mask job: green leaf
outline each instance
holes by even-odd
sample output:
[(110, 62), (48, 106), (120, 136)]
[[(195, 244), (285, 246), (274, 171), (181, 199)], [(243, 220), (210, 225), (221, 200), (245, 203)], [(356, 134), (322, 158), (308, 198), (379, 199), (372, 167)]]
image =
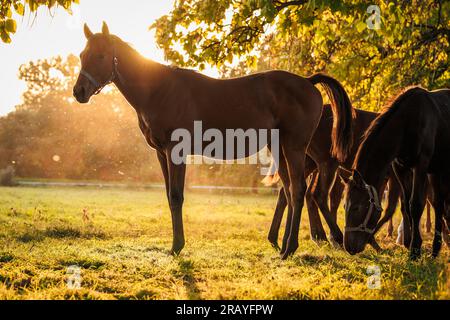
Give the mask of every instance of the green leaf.
[(30, 0), (28, 3), (29, 7), (31, 12), (35, 12), (36, 11), (38, 7), (38, 2), (37, 4), (36, 0)]
[(7, 19), (5, 23), (5, 29), (10, 33), (15, 33), (17, 28), (17, 26), (16, 21), (12, 19)]
[(49, 9), (53, 7), (56, 3), (56, 0), (49, 0), (47, 5)]
[(25, 11), (24, 7), (22, 3), (17, 3), (15, 4), (14, 5), (15, 11), (21, 16), (23, 16), (25, 12)]
[(8, 34), (4, 31), (2, 30), (0, 33), (0, 37), (3, 42), (6, 43), (11, 43), (11, 39)]
[(356, 28), (359, 33), (363, 32), (366, 29), (367, 25), (365, 22), (361, 21), (357, 23)]

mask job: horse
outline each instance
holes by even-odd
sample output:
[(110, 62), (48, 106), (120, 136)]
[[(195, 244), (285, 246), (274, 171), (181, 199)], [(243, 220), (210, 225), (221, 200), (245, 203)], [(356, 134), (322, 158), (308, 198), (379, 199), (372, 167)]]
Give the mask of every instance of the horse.
[[(340, 180), (336, 179), (336, 173), (340, 171), (339, 177), (344, 176), (352, 166), (357, 149), (365, 131), (373, 120), (377, 117), (378, 113), (358, 109), (354, 109), (355, 115), (353, 129), (353, 146), (345, 161), (341, 162), (332, 155), (330, 134), (332, 129), (332, 113), (330, 105), (325, 105), (319, 125), (308, 147), (305, 169), (305, 175), (312, 177), (307, 189), (305, 197), (309, 215), (311, 239), (316, 242), (328, 241), (318, 213), (319, 208), (331, 230), (331, 241), (342, 247), (342, 233), (334, 232), (337, 221), (337, 211), (343, 191)], [(280, 188), (278, 195), (277, 203), (268, 236), (268, 240), (274, 248), (279, 249), (278, 242), (278, 235), (284, 211), (287, 205), (284, 189)], [(377, 227), (377, 231), (390, 219), (395, 211), (400, 193), (400, 187), (395, 176), (392, 172), (387, 183), (389, 187), (388, 205), (385, 212), (384, 219)], [(272, 162), (271, 168), (262, 182), (266, 185), (272, 185), (278, 182), (279, 178), (275, 171), (274, 162)], [(371, 243), (376, 250), (381, 250), (374, 238)], [(327, 204), (330, 197), (330, 206)]]
[(450, 226), (450, 187), (448, 183), (450, 175), (448, 164), (450, 160), (450, 88), (432, 91), (416, 86), (407, 89), (399, 94), (372, 123), (359, 147), (352, 169), (352, 175), (346, 186), (344, 248), (352, 255), (361, 252), (371, 238), (381, 213), (379, 197), (377, 191), (382, 183), (387, 172), (392, 167), (400, 183), (402, 191), (402, 204), (406, 211), (404, 227), (412, 232), (410, 239), (405, 238), (405, 243), (410, 249), (410, 259), (415, 260), (420, 257), (422, 241), (420, 233), (420, 220), (426, 200), (428, 178), (430, 178), (435, 212), (435, 229), (431, 256), (436, 257), (442, 245), (442, 231), (445, 223)]
[[(352, 109), (349, 98), (338, 81), (323, 74), (316, 74), (310, 77), (302, 77), (286, 71), (275, 70), (229, 79), (214, 79), (191, 70), (163, 65), (143, 57), (129, 45), (118, 37), (110, 33), (107, 24), (103, 23), (102, 32), (94, 34), (85, 23), (84, 28), (87, 43), (80, 55), (81, 70), (73, 89), (74, 96), (79, 103), (87, 103), (93, 95), (100, 93), (104, 86), (113, 82), (136, 112), (140, 128), (149, 146), (155, 150), (163, 173), (168, 201), (171, 213), (173, 237), (171, 253), (178, 256), (185, 244), (182, 214), (187, 154), (182, 153), (182, 161), (172, 158), (180, 141), (174, 141), (174, 131), (180, 129), (192, 137), (196, 121), (200, 121), (204, 130), (214, 129), (224, 136), (228, 130), (279, 130), (279, 173), (285, 188), (290, 210), (285, 233), (286, 249), (280, 257), (284, 259), (293, 254), (298, 247), (298, 232), (306, 185), (304, 177), (304, 166), (306, 149), (319, 123), (323, 106), (322, 95), (315, 85), (320, 84), (324, 87), (331, 101), (334, 125), (332, 135), (333, 154), (344, 160), (351, 145), (352, 129)], [(206, 145), (204, 141), (198, 144), (189, 139), (190, 154), (201, 156)], [(258, 150), (245, 150), (241, 158), (255, 154), (266, 145), (272, 152), (275, 147), (270, 139), (262, 148), (258, 142)], [(240, 159), (234, 152), (226, 153), (225, 160)], [(231, 146), (225, 141), (223, 151)]]

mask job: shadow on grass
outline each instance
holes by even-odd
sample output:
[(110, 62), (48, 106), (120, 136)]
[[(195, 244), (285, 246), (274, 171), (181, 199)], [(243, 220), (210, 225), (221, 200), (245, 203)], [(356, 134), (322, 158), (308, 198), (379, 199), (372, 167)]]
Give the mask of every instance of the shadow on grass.
[(84, 239), (106, 239), (107, 235), (102, 231), (93, 229), (89, 230), (80, 230), (80, 229), (67, 226), (57, 226), (55, 227), (47, 228), (43, 230), (39, 230), (37, 229), (28, 231), (16, 237), (18, 241), (26, 243), (31, 242), (38, 241), (42, 241), (46, 238), (58, 239), (62, 239), (66, 238), (73, 239), (79, 238)]
[(187, 293), (187, 298), (191, 300), (200, 300), (201, 298), (200, 291), (196, 284), (196, 280), (194, 274), (194, 263), (190, 260), (185, 259), (178, 256), (177, 261), (178, 265), (178, 269), (174, 270), (174, 276), (178, 278), (182, 279), (183, 283)]
[(337, 269), (346, 267), (344, 262), (343, 264), (340, 259), (324, 254), (326, 255), (315, 255), (307, 253), (302, 253), (304, 254), (298, 254), (291, 257), (293, 263), (297, 266), (317, 266), (323, 264), (330, 264), (335, 268)]
[(59, 264), (64, 267), (74, 266), (78, 266), (84, 269), (90, 269), (97, 270), (101, 268), (106, 265), (106, 262), (98, 260), (93, 258), (87, 257), (84, 258), (70, 258), (66, 260), (61, 260), (60, 259)]

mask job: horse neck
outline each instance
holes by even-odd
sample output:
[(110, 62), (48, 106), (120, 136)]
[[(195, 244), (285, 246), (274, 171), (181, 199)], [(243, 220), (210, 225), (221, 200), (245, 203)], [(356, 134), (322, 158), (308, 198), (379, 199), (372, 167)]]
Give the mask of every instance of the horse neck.
[(148, 97), (154, 93), (163, 82), (166, 77), (169, 68), (165, 66), (145, 58), (135, 51), (124, 44), (119, 43), (116, 48), (116, 56), (118, 61), (117, 68), (117, 73), (114, 83), (130, 104), (138, 111), (147, 106), (148, 102)]
[(398, 156), (402, 141), (402, 133), (404, 125), (400, 111), (390, 117), (382, 127), (372, 134), (371, 133), (370, 138), (366, 139), (360, 147), (354, 163), (353, 168), (358, 171), (367, 183), (379, 189), (385, 178), (392, 161)]

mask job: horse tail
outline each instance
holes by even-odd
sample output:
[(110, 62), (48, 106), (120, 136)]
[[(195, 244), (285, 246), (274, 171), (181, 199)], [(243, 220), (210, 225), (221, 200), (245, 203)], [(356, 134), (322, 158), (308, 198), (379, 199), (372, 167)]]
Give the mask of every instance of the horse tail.
[(353, 126), (354, 110), (347, 94), (340, 82), (333, 78), (324, 74), (319, 73), (307, 78), (312, 84), (321, 84), (325, 90), (330, 100), (333, 114), (332, 144), (331, 153), (335, 157), (341, 162), (344, 162), (351, 149), (353, 142)]
[(268, 172), (264, 178), (261, 182), (267, 187), (275, 185), (280, 179), (276, 165), (275, 161), (272, 158), (271, 163)]

